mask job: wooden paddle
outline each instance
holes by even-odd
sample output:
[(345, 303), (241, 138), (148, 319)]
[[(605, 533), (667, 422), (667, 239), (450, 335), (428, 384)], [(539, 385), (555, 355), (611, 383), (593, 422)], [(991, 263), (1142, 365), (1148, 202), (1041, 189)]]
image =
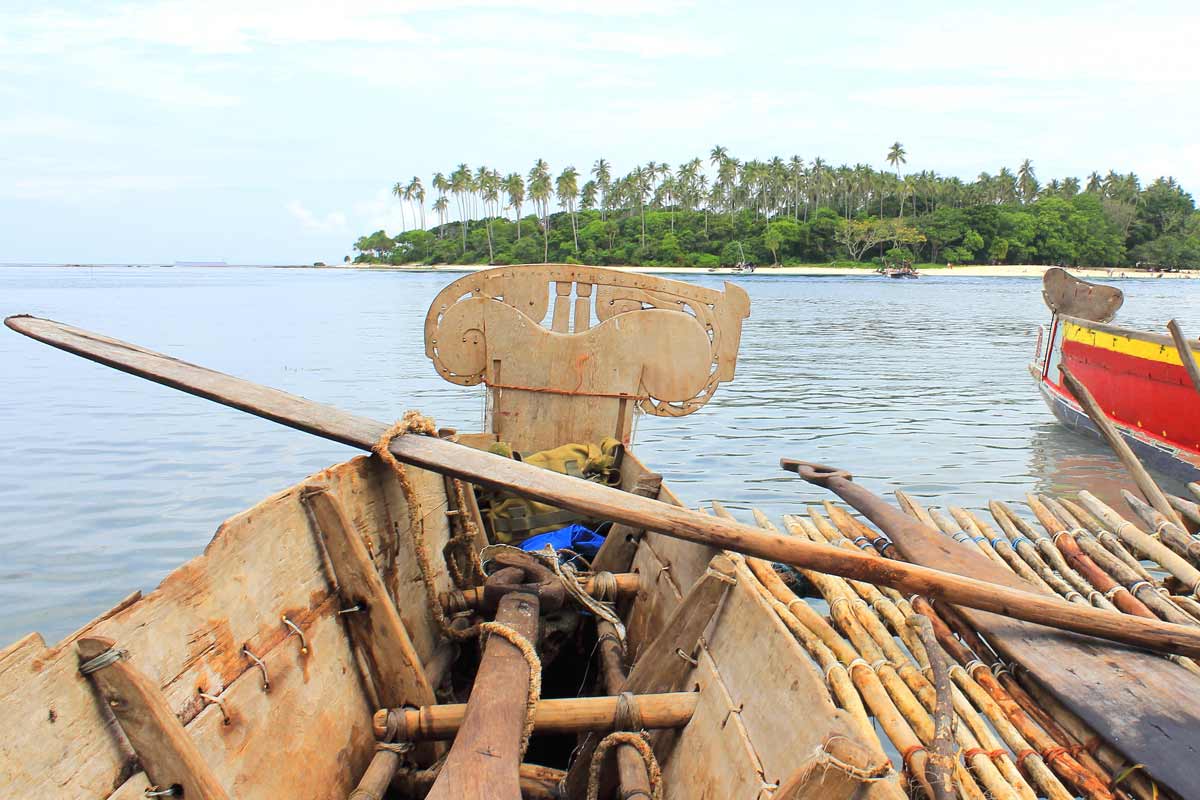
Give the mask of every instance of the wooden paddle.
[[(766, 533), (755, 527), (700, 513), (591, 482), (581, 480), (434, 437), (409, 434), (393, 438), (389, 450), (401, 462), (535, 499), (600, 519), (606, 519), (688, 541), (885, 586), (991, 612), (1163, 652), (1200, 656), (1200, 629), (1087, 608), (1019, 588), (896, 561), (882, 561), (869, 555), (787, 536)], [(387, 424), (166, 356), (131, 344), (54, 322), (27, 316), (6, 318), (5, 325), (34, 339), (125, 372), (319, 436), (368, 451), (389, 428)]]

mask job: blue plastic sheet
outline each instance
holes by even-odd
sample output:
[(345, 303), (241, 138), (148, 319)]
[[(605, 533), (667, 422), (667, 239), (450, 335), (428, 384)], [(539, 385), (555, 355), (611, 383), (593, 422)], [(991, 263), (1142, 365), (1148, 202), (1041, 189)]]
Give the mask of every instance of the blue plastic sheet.
[(603, 535), (581, 524), (573, 524), (563, 528), (530, 537), (520, 543), (521, 550), (534, 551), (543, 550), (548, 543), (556, 550), (569, 549), (589, 559), (595, 556), (605, 539)]

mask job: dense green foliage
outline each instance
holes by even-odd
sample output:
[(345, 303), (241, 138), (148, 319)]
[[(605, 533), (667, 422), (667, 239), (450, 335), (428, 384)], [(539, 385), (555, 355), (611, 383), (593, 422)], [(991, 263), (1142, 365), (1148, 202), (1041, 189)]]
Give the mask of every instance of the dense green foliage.
[[(739, 162), (718, 146), (710, 153), (711, 178), (698, 158), (677, 167), (652, 163), (615, 178), (606, 159), (597, 160), (584, 184), (572, 166), (553, 179), (547, 163), (539, 159), (527, 176), (461, 165), (447, 177), (439, 172), (432, 180), (438, 224), (425, 230), (425, 189), (419, 178), (393, 187), (405, 219), (421, 226), (392, 237), (380, 230), (355, 242), (359, 263), (511, 263), (556, 262), (716, 267), (737, 264), (904, 261), (1112, 266), (1134, 265), (1200, 269), (1200, 216), (1191, 197), (1171, 178), (1160, 178), (1143, 188), (1135, 175), (1093, 173), (1083, 184), (1075, 177), (1040, 185), (1028, 160), (1014, 173), (1005, 167), (995, 176), (984, 173), (971, 183), (926, 172), (901, 176), (907, 153), (897, 141), (886, 155), (896, 174), (861, 165), (830, 167), (819, 158), (808, 164), (801, 159)], [(551, 214), (552, 200), (562, 211)]]

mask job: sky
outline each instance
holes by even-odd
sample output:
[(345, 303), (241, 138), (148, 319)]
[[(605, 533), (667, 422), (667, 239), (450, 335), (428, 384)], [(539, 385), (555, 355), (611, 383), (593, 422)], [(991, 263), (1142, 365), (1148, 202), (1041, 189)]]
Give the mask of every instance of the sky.
[(1031, 158), (1039, 179), (1133, 170), (1145, 180), (1172, 174), (1192, 193), (1200, 192), (1200, 81), (1195, 44), (1200, 38), (1200, 5), (1193, 3), (835, 3), (702, 2), (638, 0), (391, 0), (234, 0), (58, 3), (0, 0), (0, 262), (161, 263), (192, 261), (288, 263), (339, 262), (362, 233), (401, 230), (401, 209), (388, 193), (394, 182), (450, 171), (460, 162), (525, 173), (537, 158), (585, 172), (601, 156), (621, 174), (649, 160), (679, 164), (721, 145), (737, 158), (799, 157), (885, 168), (887, 148), (898, 139), (908, 152), (907, 170), (971, 177)]

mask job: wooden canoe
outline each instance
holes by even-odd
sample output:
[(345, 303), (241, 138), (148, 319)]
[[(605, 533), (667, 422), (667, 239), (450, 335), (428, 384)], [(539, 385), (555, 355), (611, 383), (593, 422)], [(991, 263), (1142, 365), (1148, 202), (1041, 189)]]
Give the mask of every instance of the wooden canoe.
[[(1057, 268), (1047, 271), (1043, 295), (1052, 313), (1049, 329), (1030, 368), (1045, 402), (1062, 425), (1099, 438), (1099, 433), (1060, 379), (1058, 365), (1066, 366), (1092, 392), (1105, 414), (1145, 464), (1184, 483), (1200, 479), (1200, 395), (1172, 336), (1123, 327), (1110, 322), (1124, 300), (1120, 289), (1082, 281)], [(1200, 342), (1192, 340), (1192, 350), (1200, 348)]]
[[(471, 584), (462, 548), (478, 552), (489, 536), (475, 490), (433, 470), (408, 466), (404, 478), (377, 456), (360, 457), (313, 475), (223, 523), (206, 549), (145, 597), (136, 594), (53, 647), (34, 633), (0, 652), (0, 783), (14, 796), (113, 798), (164, 796), (229, 798), (585, 797), (595, 756), (600, 797), (735, 798), (896, 798), (925, 796), (932, 721), (918, 647), (906, 636), (900, 595), (838, 578), (820, 579), (811, 599), (796, 596), (767, 563), (660, 533), (616, 525), (582, 586), (615, 598), (619, 618), (586, 615), (529, 566), (518, 584), (500, 585), (527, 557), (490, 551), (495, 567), (483, 588)], [(426, 322), (426, 351), (441, 376), (458, 385), (488, 385), (489, 431), (440, 434), (484, 449), (501, 439), (525, 452), (612, 435), (628, 445), (634, 411), (673, 417), (697, 411), (733, 373), (748, 297), (733, 283), (722, 291), (590, 267), (539, 265), (486, 271), (457, 280), (435, 299)], [(952, 789), (958, 797), (1034, 797), (1018, 763), (1052, 796), (1065, 797), (1057, 773), (1075, 751), (1094, 776), (1082, 786), (1122, 785), (1090, 796), (1169, 796), (1171, 789), (1121, 759), (1120, 747), (1064, 709), (1062, 744), (1027, 752), (1009, 741), (990, 741), (985, 714), (1028, 713), (972, 697), (960, 714)], [(680, 506), (669, 487), (628, 448), (617, 466), (619, 488)], [(532, 670), (509, 634), (532, 644), (540, 658), (541, 698), (529, 720), (533, 736), (526, 754), (518, 747)], [(627, 738), (603, 761), (598, 743), (613, 729), (649, 732), (654, 770)], [(870, 538), (836, 514), (821, 531), (831, 544), (853, 548)], [(494, 614), (510, 632), (494, 631), (483, 648), (462, 629)], [(874, 609), (898, 629), (866, 626)], [(1057, 687), (1031, 685), (1051, 706)], [(445, 628), (438, 618), (454, 612), (464, 615)], [(1188, 745), (1164, 740), (1167, 755)]]

